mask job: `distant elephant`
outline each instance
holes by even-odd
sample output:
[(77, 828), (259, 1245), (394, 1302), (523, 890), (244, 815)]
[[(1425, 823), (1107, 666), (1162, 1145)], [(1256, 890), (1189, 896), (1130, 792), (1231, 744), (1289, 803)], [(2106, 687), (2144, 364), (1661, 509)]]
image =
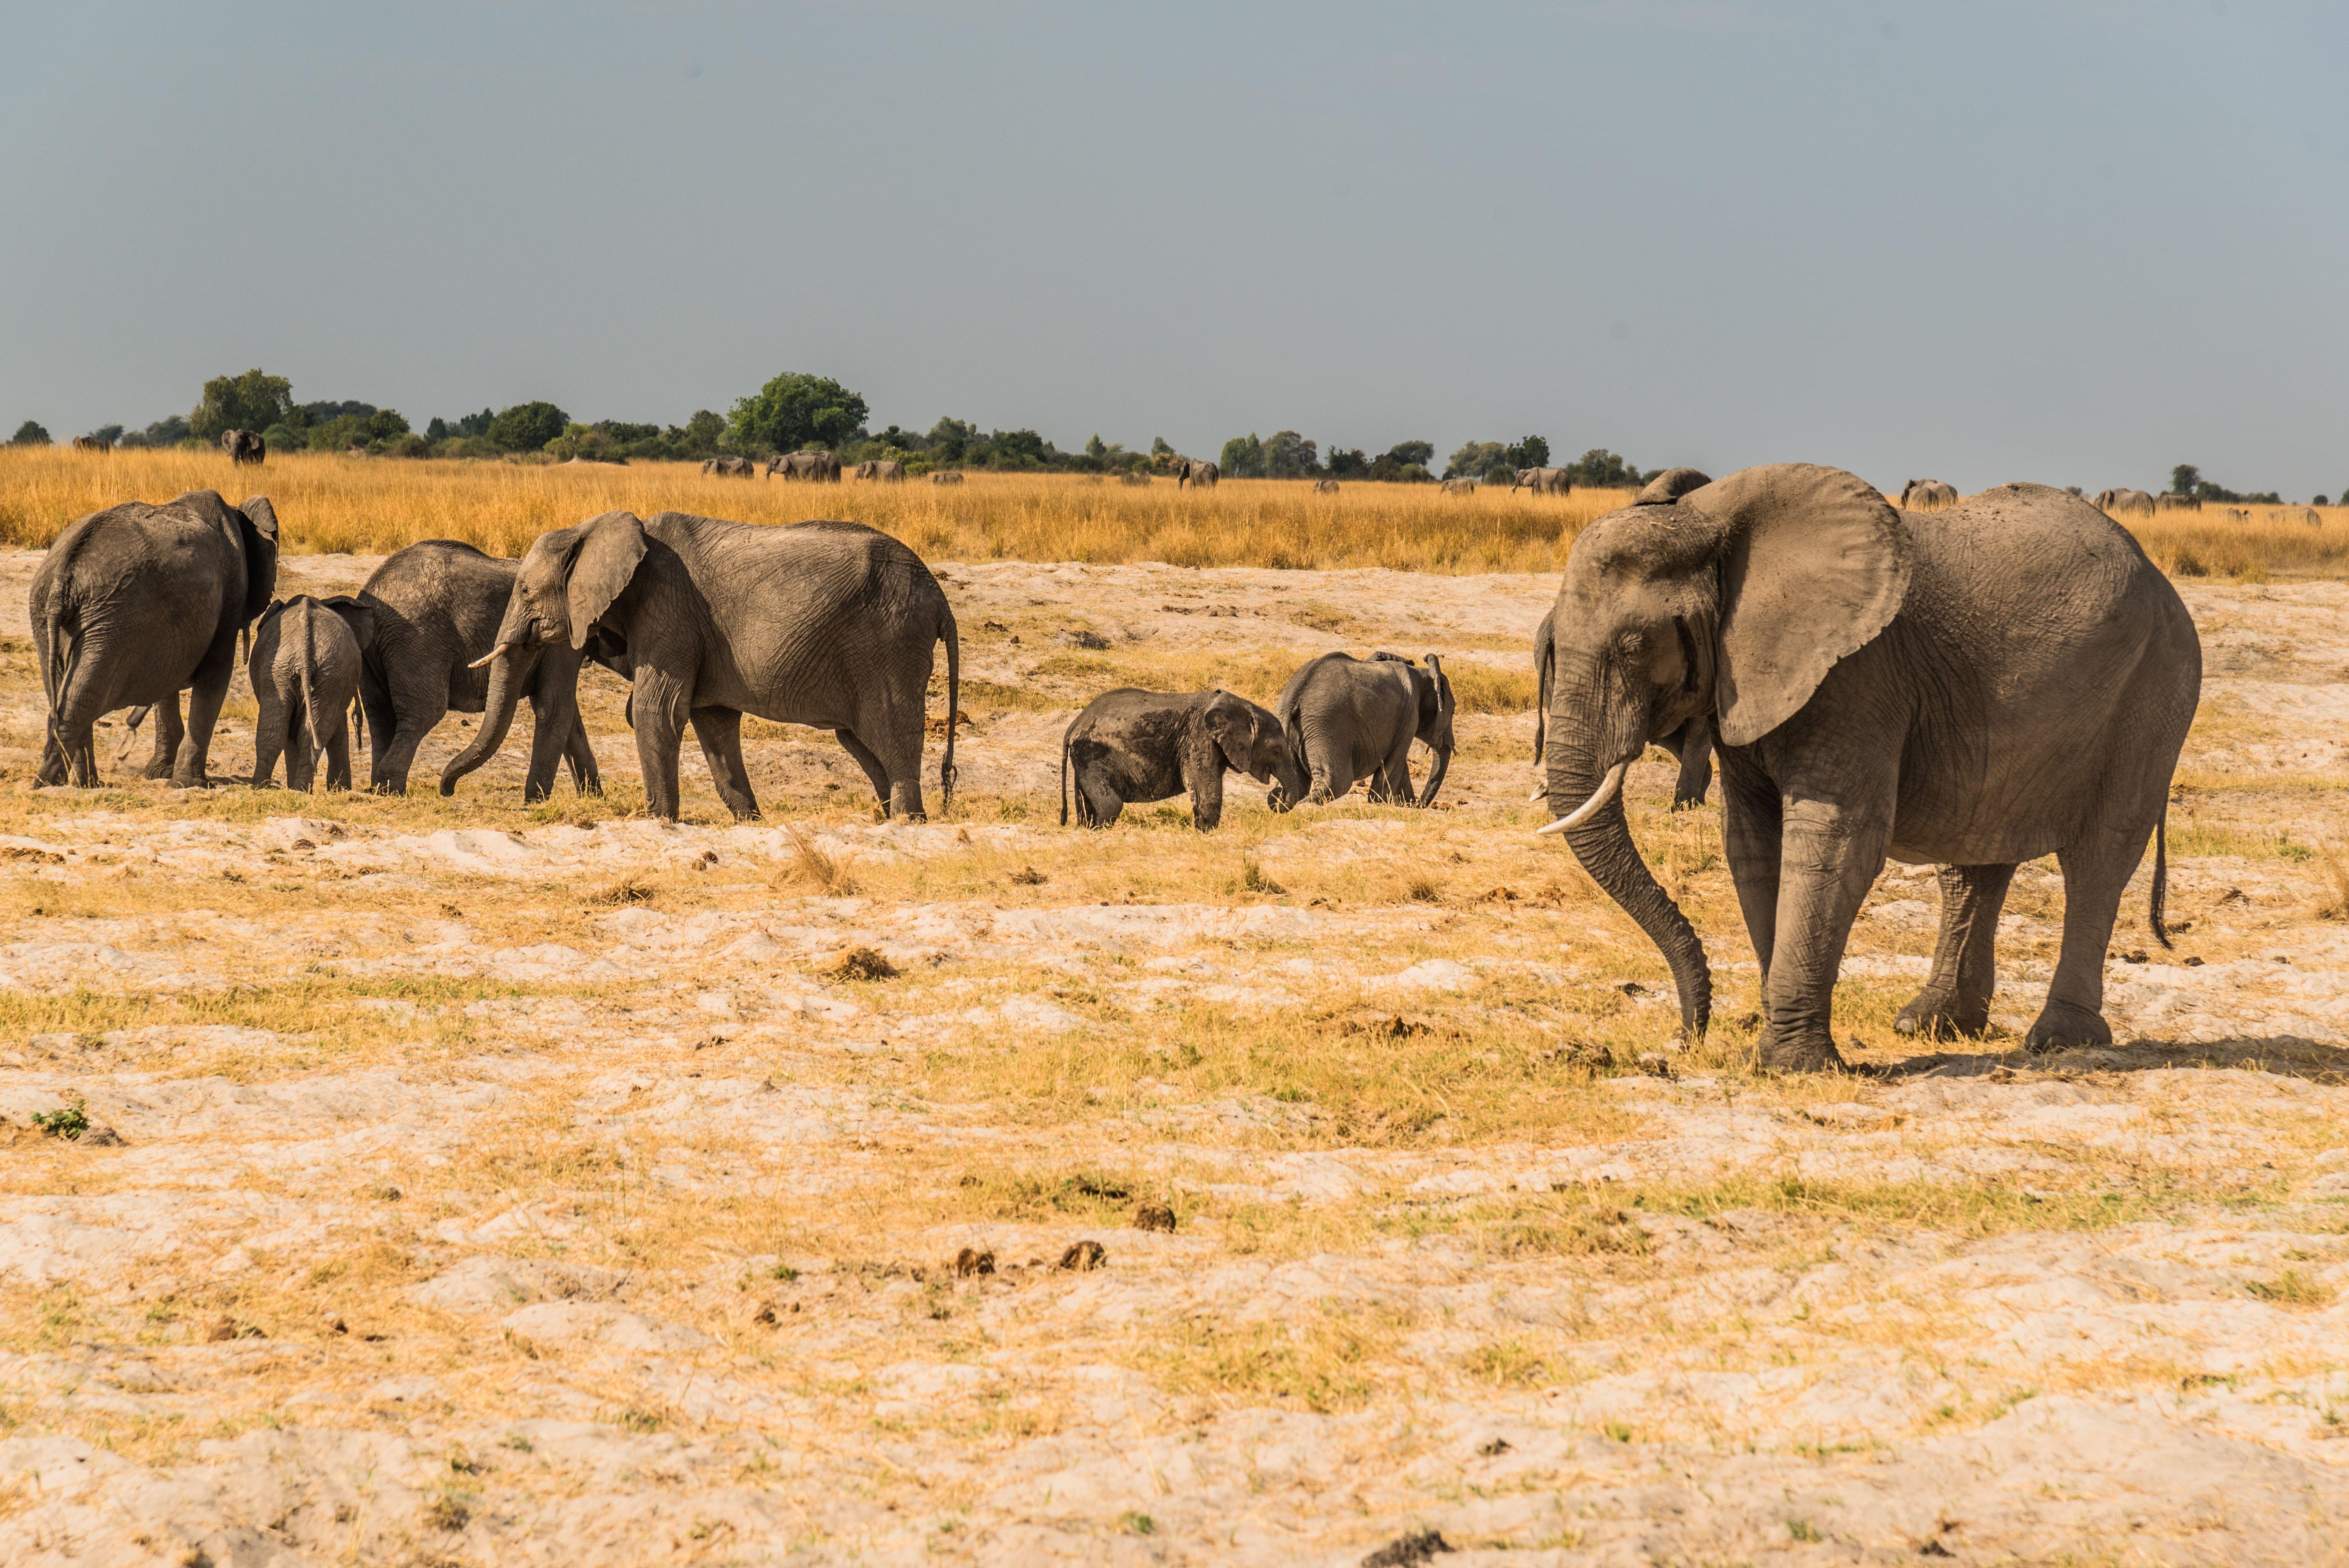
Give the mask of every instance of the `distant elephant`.
[(2299, 521), (2310, 527), (2322, 527), (2323, 519), (2313, 507), (2299, 507), (2287, 510), (2277, 515), (2283, 520)]
[(1511, 485), (1512, 495), (1521, 487), (1528, 489), (1534, 494), (1568, 495), (1572, 488), (1568, 469), (1553, 467), (1536, 467), (1518, 469)]
[[(2225, 510), (2225, 516), (2229, 521), (2248, 524), (2251, 515), (2249, 508), (2236, 507), (2230, 507)], [(2279, 518), (2281, 513), (2270, 513), (2270, 521)]]
[(347, 724), (360, 684), (363, 643), (370, 637), (374, 611), (357, 599), (344, 595), (322, 601), (307, 594), (271, 603), (252, 627), (248, 671), (257, 709), (253, 788), (269, 787), (281, 755), (285, 757), (287, 788), (306, 793), (312, 789), (320, 756), (326, 759), (326, 789), (352, 789), (351, 740)]
[(72, 449), (78, 450), (105, 452), (112, 449), (112, 443), (92, 434), (74, 438), (71, 443)]
[[(491, 556), (465, 542), (434, 540), (409, 545), (391, 554), (370, 576), (357, 595), (372, 617), (360, 637), (363, 659), (359, 695), (371, 732), (371, 788), (381, 794), (405, 795), (417, 748), (449, 712), (483, 713), (492, 677), (478, 665), (495, 648), (520, 562)], [(511, 676), (533, 705), (533, 738), (523, 797), (530, 803), (550, 795), (558, 764), (567, 760), (579, 794), (601, 793), (599, 769), (577, 710), (576, 686), (583, 654), (558, 644), (523, 655)]]
[(961, 471), (949, 469), (934, 470), (928, 477), (931, 483), (938, 485), (959, 484), (965, 481)]
[(1219, 481), (1221, 470), (1216, 462), (1200, 459), (1176, 459), (1172, 465), (1179, 490), (1186, 484), (1200, 488), (1214, 489)]
[(2154, 497), (2154, 509), (2157, 512), (2185, 511), (2200, 512), (2203, 509), (2202, 500), (2193, 496), (2165, 493)]
[(1953, 487), (1941, 481), (1927, 480), (1910, 480), (1904, 487), (1898, 503), (1902, 509), (1916, 511), (1937, 510), (1959, 504), (1959, 493)]
[(495, 753), (512, 720), (531, 659), (566, 645), (632, 680), (630, 708), (647, 804), (655, 815), (674, 821), (679, 814), (678, 758), (685, 727), (690, 721), (721, 799), (738, 820), (760, 814), (740, 747), (740, 716), (832, 729), (865, 772), (890, 815), (925, 816), (919, 777), (934, 644), (946, 642), (947, 731), (939, 788), (950, 804), (959, 683), (958, 631), (943, 590), (926, 564), (901, 542), (858, 523), (818, 520), (782, 527), (743, 524), (667, 511), (645, 520), (619, 511), (539, 536), (523, 559), (492, 655), (488, 705), (476, 741), (443, 770), (442, 793)]
[(1318, 805), (1346, 796), (1356, 783), (1368, 779), (1371, 801), (1413, 804), (1409, 770), (1410, 745), (1417, 738), (1433, 750), (1434, 761), (1416, 804), (1433, 805), (1454, 751), (1453, 691), (1436, 655), (1429, 655), (1423, 667), (1401, 655), (1379, 652), (1366, 661), (1333, 652), (1312, 659), (1288, 681), (1276, 706), (1293, 765), (1308, 782), (1306, 799)]
[[(1671, 733), (1660, 738), (1656, 743), (1675, 755), (1681, 764), (1671, 808), (1674, 812), (1703, 806), (1713, 777), (1713, 739), (1710, 721), (1702, 716), (1692, 717)], [(1541, 620), (1535, 633), (1535, 658), (1537, 689), (1537, 729), (1533, 758), (1538, 786), (1531, 800), (1546, 798), (1547, 717), (1555, 682), (1554, 606)]]
[(706, 459), (701, 466), (701, 472), (709, 475), (750, 478), (757, 471), (757, 466), (750, 458), (735, 456), (719, 456)]
[(854, 476), (861, 480), (879, 482), (903, 482), (906, 477), (903, 461), (893, 459), (869, 459), (857, 464)]
[(1444, 479), (1440, 484), (1440, 492), (1447, 494), (1472, 494), (1477, 487), (1475, 479), (1464, 477)]
[(1312, 488), (1315, 493), (1332, 494), (1339, 493), (1340, 487), (1338, 480), (1328, 478), (1323, 478), (1316, 480)]
[(1292, 759), (1278, 719), (1259, 706), (1221, 690), (1171, 694), (1123, 687), (1097, 696), (1078, 715), (1063, 736), (1061, 824), (1069, 822), (1069, 773), (1075, 769), (1077, 818), (1087, 828), (1104, 828), (1114, 822), (1125, 803), (1156, 801), (1189, 790), (1195, 827), (1210, 831), (1221, 821), (1224, 771), (1236, 770), (1274, 787), (1268, 803), (1285, 810), (1303, 797), (1307, 783)]
[[(37, 782), (94, 788), (98, 780), (92, 730), (99, 716), (149, 704), (158, 708), (155, 749), (143, 775), (185, 787), (206, 786), (209, 742), (233, 674), (236, 636), (271, 601), (275, 584), (279, 529), (271, 503), (259, 495), (233, 509), (213, 490), (191, 490), (161, 506), (131, 501), (78, 519), (59, 533), (35, 575), (30, 593), (30, 624), (47, 699), (47, 737)], [(182, 730), (177, 693), (191, 689), (186, 728)]]
[(2129, 534), (2079, 499), (2040, 485), (2005, 485), (1940, 513), (1898, 511), (1850, 473), (1787, 463), (1740, 471), (1669, 504), (1630, 507), (1594, 521), (1572, 543), (1553, 618), (1558, 635), (1547, 759), (1553, 822), (1593, 878), (1661, 947), (1677, 985), (1684, 1034), (1701, 1036), (1712, 1012), (1711, 975), (1699, 938), (1633, 847), (1619, 796), (1625, 771), (1652, 740), (1699, 717), (1713, 720), (1720, 747), (1727, 862), (1763, 975), (1762, 1066), (1778, 1071), (1837, 1066), (1829, 1006), (1848, 931), (1887, 859), (1941, 865), (1942, 921), (1930, 978), (1896, 1021), (1903, 1032), (1979, 1032), (1988, 1025), (1998, 915), (2016, 865), (2053, 852), (2064, 874), (2063, 943), (2045, 1006), (2025, 1039), (2030, 1048), (2106, 1041), (2102, 972), (2118, 904), (2148, 841), (2156, 845), (2148, 925), (2165, 944), (2165, 810), (2172, 773), (2199, 698), (2201, 655), (2193, 623), (2175, 590)]
[(841, 482), (843, 467), (835, 455), (827, 451), (799, 451), (788, 454), (779, 454), (771, 459), (765, 471), (770, 479), (779, 472), (787, 481)]
[(2100, 490), (2094, 502), (2099, 509), (2111, 513), (2132, 512), (2152, 513), (2156, 509), (2152, 495), (2141, 490), (2124, 489)]
[(261, 465), (265, 461), (266, 447), (264, 438), (257, 432), (241, 429), (224, 431), (220, 441), (236, 465)]

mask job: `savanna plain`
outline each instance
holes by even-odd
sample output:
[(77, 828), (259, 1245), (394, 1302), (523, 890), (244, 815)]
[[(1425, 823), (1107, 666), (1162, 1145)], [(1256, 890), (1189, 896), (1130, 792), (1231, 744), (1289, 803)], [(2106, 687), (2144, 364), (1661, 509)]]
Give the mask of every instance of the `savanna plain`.
[[(1755, 974), (1723, 862), (1717, 807), (1673, 814), (1661, 753), (1632, 773), (1634, 835), (1705, 937), (1720, 985), (1713, 1032), (1683, 1048), (1661, 960), (1556, 842), (1533, 838), (1531, 635), (1577, 528), (1625, 499), (1228, 481), (1208, 494), (1054, 476), (814, 489), (686, 469), (276, 458), (256, 473), (207, 454), (0, 453), (0, 1563), (2343, 1563), (2349, 1550), (2349, 873), (2333, 848), (2349, 836), (2349, 513), (2146, 518), (2137, 530), (2198, 618), (2207, 679), (2168, 817), (2174, 951), (2152, 940), (2141, 871), (2107, 966), (2112, 1048), (2023, 1054), (2061, 930), (2054, 868), (2024, 867), (2002, 921), (1996, 1028), (1985, 1040), (1910, 1041), (1889, 1026), (1924, 975), (1938, 915), (1932, 867), (1889, 866), (1855, 931), (1836, 1006), (1850, 1075), (1766, 1078), (1750, 1069)], [(150, 738), (100, 729), (107, 788), (35, 790), (44, 707), (25, 611), (39, 549), (76, 515), (198, 487), (271, 495), (286, 533), (279, 593), (353, 591), (388, 550), (440, 536), (516, 555), (537, 532), (616, 506), (772, 521), (844, 515), (897, 532), (934, 564), (961, 622), (964, 716), (955, 805), (926, 823), (874, 822), (863, 774), (828, 735), (746, 722), (763, 820), (732, 824), (688, 747), (685, 822), (646, 818), (619, 680), (592, 669), (582, 699), (608, 793), (522, 803), (523, 740), (444, 799), (436, 779), (472, 721), (445, 719), (402, 799), (140, 782)], [(1443, 654), (1461, 700), (1460, 751), (1434, 810), (1343, 803), (1274, 815), (1241, 787), (1212, 836), (1173, 800), (1096, 833), (1058, 824), (1059, 736), (1076, 707), (1109, 686), (1223, 686), (1268, 702), (1298, 663), (1335, 648)], [(241, 672), (211, 758), (216, 780), (250, 769), (254, 708)], [(931, 795), (947, 726), (943, 659), (932, 697)]]

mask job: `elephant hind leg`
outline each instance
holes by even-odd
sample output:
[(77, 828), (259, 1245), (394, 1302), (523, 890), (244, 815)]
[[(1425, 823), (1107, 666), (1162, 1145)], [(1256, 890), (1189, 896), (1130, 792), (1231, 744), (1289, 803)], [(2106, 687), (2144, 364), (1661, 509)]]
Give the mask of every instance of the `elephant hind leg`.
[(1903, 1008), (1894, 1023), (1900, 1034), (1930, 1037), (1982, 1035), (1989, 1026), (1989, 1006), (1995, 990), (1995, 938), (1998, 921), (2016, 868), (2013, 863), (1974, 866), (1943, 866), (1939, 873), (1941, 899), (1940, 923), (1932, 971), (1924, 988)]
[(2103, 1016), (2104, 967), (2121, 899), (2145, 851), (2147, 830), (2126, 830), (2096, 826), (2057, 853), (2064, 885), (2064, 924), (2057, 963), (2044, 1007), (2026, 1036), (2025, 1047), (2035, 1052), (2078, 1045), (2109, 1045), (2113, 1035)]
[(169, 779), (172, 775), (178, 751), (184, 737), (184, 727), (181, 714), (181, 695), (175, 691), (167, 699), (153, 705), (150, 717), (154, 725), (154, 748), (140, 776), (147, 779)]
[(920, 783), (922, 729), (918, 721), (909, 727), (910, 736), (891, 737), (883, 726), (874, 726), (867, 732), (879, 731), (876, 745), (845, 729), (836, 732), (843, 743), (860, 762), (874, 788), (878, 800), (888, 815), (917, 820), (926, 818)]
[(1114, 823), (1122, 813), (1124, 801), (1105, 776), (1097, 769), (1079, 769), (1075, 779), (1078, 815), (1082, 825), (1091, 829), (1104, 829)]

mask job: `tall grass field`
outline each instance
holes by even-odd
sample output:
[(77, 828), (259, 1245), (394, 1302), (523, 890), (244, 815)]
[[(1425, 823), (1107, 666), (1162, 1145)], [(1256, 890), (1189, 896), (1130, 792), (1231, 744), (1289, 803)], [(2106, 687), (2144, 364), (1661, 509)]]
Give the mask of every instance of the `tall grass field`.
[[(568, 465), (373, 459), (302, 452), (272, 456), (264, 468), (238, 470), (222, 452), (0, 448), (0, 542), (43, 549), (75, 518), (124, 500), (162, 501), (191, 489), (213, 488), (234, 501), (258, 492), (272, 498), (290, 552), (384, 553), (421, 539), (456, 538), (502, 556), (519, 556), (538, 534), (610, 510), (680, 511), (752, 522), (782, 523), (821, 517), (858, 521), (892, 533), (930, 559), (1170, 562), (1178, 565), (1326, 569), (1375, 567), (1449, 573), (1556, 571), (1582, 525), (1631, 499), (1624, 490), (1578, 490), (1563, 499), (1490, 489), (1467, 496), (1440, 494), (1433, 486), (1346, 482), (1336, 495), (1318, 494), (1304, 481), (1226, 480), (1212, 491), (1179, 490), (1164, 477), (1143, 486), (1100, 476), (971, 473), (961, 485), (846, 483), (820, 486), (703, 475), (696, 464)], [(2128, 525), (2164, 569), (2179, 577), (2349, 577), (2349, 510), (2321, 508), (2316, 525), (2302, 521), (2305, 509), (2253, 507), (2246, 522), (2214, 506), (2201, 513), (2130, 519)]]

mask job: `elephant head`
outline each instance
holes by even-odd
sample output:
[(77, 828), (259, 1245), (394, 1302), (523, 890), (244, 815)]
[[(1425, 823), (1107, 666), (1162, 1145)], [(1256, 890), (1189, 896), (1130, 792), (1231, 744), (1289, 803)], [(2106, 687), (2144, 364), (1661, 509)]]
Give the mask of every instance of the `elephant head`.
[(1278, 718), (1258, 706), (1220, 689), (1200, 711), (1197, 721), (1211, 737), (1230, 769), (1273, 786), (1266, 799), (1268, 809), (1286, 811), (1304, 798), (1310, 783), (1291, 755)]
[(1632, 843), (1619, 795), (1626, 771), (1651, 742), (1699, 716), (1712, 718), (1723, 745), (1754, 744), (1801, 709), (1836, 663), (1876, 637), (1901, 607), (1910, 573), (1908, 540), (1896, 512), (1872, 487), (1843, 470), (1792, 463), (1749, 469), (1668, 500), (1629, 507), (1593, 521), (1572, 545), (1553, 619), (1554, 662), (1547, 759), (1548, 801), (1557, 819), (1541, 831), (1562, 831), (1581, 864), (1661, 949), (1674, 974), (1686, 1035), (1701, 1035), (1710, 1016), (1711, 981), (1702, 945), (1681, 910), (1656, 882)]
[(264, 611), (274, 596), (279, 549), (279, 525), (272, 505), (264, 495), (248, 498), (237, 510), (240, 533), (245, 554), (247, 581), (243, 616), (249, 622)]
[(1424, 656), (1424, 672), (1415, 672), (1418, 700), (1417, 738), (1431, 748), (1434, 759), (1417, 804), (1423, 808), (1433, 804), (1446, 774), (1454, 748), (1454, 717), (1455, 704), (1447, 676), (1442, 671), (1439, 656), (1432, 653)]

